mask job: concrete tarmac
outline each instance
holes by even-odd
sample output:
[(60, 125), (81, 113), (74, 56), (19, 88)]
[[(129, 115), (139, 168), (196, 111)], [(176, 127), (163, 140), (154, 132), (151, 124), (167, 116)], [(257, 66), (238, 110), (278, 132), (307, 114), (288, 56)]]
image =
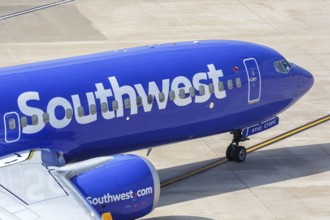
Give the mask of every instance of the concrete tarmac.
[[(304, 67), (314, 74), (315, 80), (314, 88), (296, 104), (280, 115), (280, 125), (270, 130), (254, 136), (243, 145), (248, 147), (330, 113), (330, 0), (280, 0), (276, 1), (266, 0), (133, 0), (76, 0), (68, 3), (5, 20), (0, 20), (0, 66), (6, 66), (52, 59), (142, 45), (148, 45), (169, 42), (209, 39), (232, 39), (249, 41), (266, 45), (279, 51), (289, 60)], [(330, 121), (250, 154), (244, 163), (230, 162), (208, 171), (162, 189), (159, 207), (143, 219), (173, 220), (246, 219), (330, 219)], [(231, 139), (228, 133), (153, 149), (149, 158), (159, 172), (161, 180), (166, 180), (188, 170), (193, 169), (218, 158), (222, 158)], [(54, 2), (49, 0), (0, 0), (0, 16)], [(146, 150), (135, 153), (142, 155), (146, 155)]]

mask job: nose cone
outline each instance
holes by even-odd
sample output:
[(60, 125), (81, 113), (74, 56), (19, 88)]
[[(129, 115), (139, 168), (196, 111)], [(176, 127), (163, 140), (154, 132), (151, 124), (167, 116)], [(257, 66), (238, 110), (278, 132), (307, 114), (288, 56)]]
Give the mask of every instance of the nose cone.
[(298, 77), (297, 86), (297, 92), (301, 93), (302, 96), (304, 94), (311, 89), (314, 83), (314, 78), (312, 74), (308, 71), (301, 67), (297, 65), (294, 65), (294, 69), (295, 75), (296, 73)]

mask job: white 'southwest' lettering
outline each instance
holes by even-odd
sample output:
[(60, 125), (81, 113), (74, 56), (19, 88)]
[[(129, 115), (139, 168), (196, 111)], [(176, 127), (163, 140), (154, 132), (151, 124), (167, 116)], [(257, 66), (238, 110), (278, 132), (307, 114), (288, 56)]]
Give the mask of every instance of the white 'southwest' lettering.
[[(72, 99), (74, 110), (76, 117), (75, 117), (76, 121), (80, 124), (87, 124), (97, 120), (97, 117), (95, 113), (94, 115), (89, 112), (88, 116), (84, 114), (83, 116), (79, 117), (77, 117), (79, 114), (78, 109), (81, 105), (82, 107), (81, 101), (79, 95), (72, 95), (71, 97)], [(88, 104), (88, 106), (93, 105), (97, 104), (95, 102), (94, 94), (93, 92), (89, 92), (87, 93), (86, 93)]]
[(128, 95), (131, 103), (131, 114), (137, 114), (136, 96), (136, 92), (135, 91), (132, 87), (127, 85), (121, 86), (120, 87), (118, 83), (116, 77), (109, 77), (109, 80), (113, 90), (115, 99), (116, 100), (118, 101), (118, 110), (116, 111), (116, 115), (117, 117), (121, 117), (124, 115), (123, 98), (124, 95)]
[[(97, 111), (101, 114), (104, 119), (108, 120), (124, 116), (124, 112), (125, 107), (130, 110), (130, 115), (138, 114), (138, 110), (146, 112), (151, 112), (154, 101), (159, 110), (165, 109), (169, 101), (169, 97), (170, 91), (175, 91), (175, 96), (173, 103), (178, 106), (186, 106), (192, 103), (202, 103), (208, 101), (211, 96), (208, 86), (211, 80), (216, 89), (214, 89), (214, 96), (218, 99), (222, 99), (226, 97), (226, 91), (220, 91), (217, 87), (223, 74), (222, 70), (217, 70), (213, 64), (207, 64), (208, 72), (200, 72), (193, 75), (191, 80), (184, 76), (176, 76), (171, 83), (170, 79), (163, 79), (160, 85), (153, 81), (148, 82), (148, 87), (147, 91), (141, 84), (127, 85), (120, 85), (114, 76), (108, 78), (111, 88), (106, 88), (103, 83), (95, 83), (96, 91), (83, 94), (74, 94), (70, 96), (71, 100), (61, 97), (55, 97), (50, 100), (47, 105), (46, 110), (49, 116), (49, 124), (56, 129), (60, 129), (69, 125), (74, 118), (79, 124), (88, 124), (96, 121), (98, 116)], [(43, 117), (44, 111), (37, 107), (33, 107), (33, 103), (40, 100), (39, 92), (35, 91), (29, 91), (21, 94), (18, 98), (18, 107), (23, 114), (30, 117), (34, 115), (38, 116), (38, 122), (34, 125), (28, 125), (22, 128), (22, 133), (27, 134), (37, 133), (43, 129), (47, 121), (43, 122)], [(75, 112), (69, 117), (66, 115), (59, 117), (55, 111), (59, 108), (67, 112)], [(115, 99), (117, 107), (116, 109), (109, 108)], [(191, 89), (198, 91), (195, 95), (189, 95)], [(128, 104), (124, 101), (128, 99)], [(141, 104), (143, 108), (138, 108)], [(139, 98), (139, 103), (136, 102)], [(31, 101), (35, 102), (29, 103)]]
[(69, 101), (61, 97), (55, 97), (49, 101), (47, 108), (47, 112), (49, 115), (49, 122), (53, 127), (58, 129), (66, 127), (70, 122), (71, 122), (72, 118), (68, 119), (64, 114), (64, 117), (62, 119), (58, 119), (55, 114), (55, 109), (59, 107), (61, 107), (65, 110), (64, 111), (68, 109), (72, 111), (72, 107)]
[[(169, 79), (166, 79), (162, 80), (162, 90), (160, 90), (155, 82), (149, 82), (148, 85), (148, 94), (145, 91), (141, 84), (138, 84), (134, 85), (135, 89), (136, 89), (138, 94), (141, 97), (142, 101), (142, 105), (145, 113), (146, 112), (150, 112), (152, 108), (152, 103), (148, 103), (148, 95), (152, 95), (156, 101), (160, 110), (163, 109), (165, 109), (167, 104), (169, 91), (170, 81)], [(161, 102), (159, 96), (160, 92), (163, 92), (164, 94), (164, 98), (163, 102)]]
[(206, 92), (202, 95), (200, 95), (196, 94), (195, 101), (197, 103), (201, 103), (205, 102), (209, 99), (211, 95), (208, 89), (206, 89), (207, 87), (207, 85), (200, 82), (202, 80), (207, 80), (207, 74), (202, 72), (203, 73), (198, 73), (193, 76), (193, 87), (198, 91), (199, 91), (201, 86), (203, 86), (205, 91)]
[[(118, 202), (126, 200), (133, 199), (134, 198), (133, 191), (131, 190), (125, 193), (115, 194), (110, 194), (108, 193), (102, 196), (98, 197), (94, 197), (89, 196), (86, 198), (92, 206), (93, 205), (98, 205), (111, 203)], [(135, 194), (138, 197), (142, 197), (150, 195), (154, 194), (153, 193), (153, 189), (152, 187), (148, 187), (148, 188), (137, 190)]]
[[(212, 79), (214, 86), (218, 86), (220, 76), (221, 77), (223, 77), (223, 73), (222, 70), (216, 70), (213, 64), (209, 64), (211, 65), (207, 65), (209, 70), (208, 75), (210, 79)], [(215, 89), (215, 94), (216, 98), (221, 99), (227, 96), (225, 91), (220, 91), (217, 89)]]
[(115, 116), (115, 115), (114, 111), (109, 110), (108, 107), (109, 106), (108, 102), (108, 98), (113, 96), (111, 89), (104, 89), (104, 87), (102, 83), (99, 83), (95, 84), (97, 90), (95, 93), (96, 100), (97, 99), (99, 99), (102, 106), (102, 103), (106, 103), (107, 107), (107, 111), (102, 111), (102, 114), (103, 118), (109, 120), (109, 119), (113, 119)]
[[(192, 87), (191, 83), (188, 78), (181, 76), (177, 76), (179, 77), (174, 78), (172, 83), (171, 85), (171, 89), (177, 94), (179, 94), (180, 90), (183, 89), (185, 94), (189, 93), (189, 88)], [(179, 106), (185, 106), (191, 103), (192, 102), (192, 98), (189, 96), (190, 97), (178, 98), (177, 98), (173, 100), (176, 105)], [(183, 86), (180, 86), (181, 85)]]
[[(28, 101), (34, 100), (39, 101), (39, 93), (37, 92), (25, 92), (18, 97), (18, 106), (20, 110), (23, 114), (28, 116), (37, 115), (38, 119), (39, 122), (42, 121), (42, 116), (44, 112), (41, 110), (37, 108), (33, 107), (31, 107), (27, 105)], [(45, 124), (43, 123), (38, 123), (37, 125), (28, 125), (22, 129), (22, 133), (29, 134), (31, 134), (36, 133), (40, 131), (44, 128)]]

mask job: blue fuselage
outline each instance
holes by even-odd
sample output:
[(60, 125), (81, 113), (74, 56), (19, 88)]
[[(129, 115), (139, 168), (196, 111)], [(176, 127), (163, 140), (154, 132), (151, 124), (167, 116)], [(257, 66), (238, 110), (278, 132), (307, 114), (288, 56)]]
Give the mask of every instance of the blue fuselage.
[(0, 125), (1, 135), (0, 156), (33, 148), (49, 148), (63, 153), (67, 162), (86, 159), (97, 156), (125, 152), (163, 144), (241, 129), (276, 115), (290, 106), (309, 90), (313, 83), (311, 74), (296, 65), (283, 63), (280, 68), (273, 63), (286, 61), (284, 57), (272, 49), (255, 44), (236, 41), (200, 41), (135, 48), (50, 61), (4, 68), (0, 69), (0, 98), (2, 102), (0, 109), (0, 117), (4, 118)]

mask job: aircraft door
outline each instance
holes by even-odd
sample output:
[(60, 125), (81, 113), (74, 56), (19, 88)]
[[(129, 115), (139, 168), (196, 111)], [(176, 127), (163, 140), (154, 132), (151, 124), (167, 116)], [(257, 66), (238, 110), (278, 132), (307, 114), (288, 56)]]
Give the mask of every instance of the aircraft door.
[(15, 112), (9, 112), (4, 115), (4, 133), (5, 141), (8, 143), (14, 142), (18, 140), (19, 140), (21, 133), (19, 115)]
[(243, 60), (247, 74), (248, 84), (248, 102), (251, 104), (259, 102), (261, 95), (261, 79), (260, 72), (256, 59), (252, 58), (248, 58)]

